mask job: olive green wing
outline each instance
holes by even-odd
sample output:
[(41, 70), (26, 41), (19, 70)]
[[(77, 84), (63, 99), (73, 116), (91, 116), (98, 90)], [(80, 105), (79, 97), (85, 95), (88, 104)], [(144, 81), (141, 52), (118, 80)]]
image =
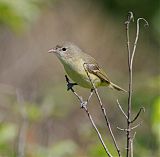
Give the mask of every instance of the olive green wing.
[(128, 92), (126, 90), (111, 82), (104, 71), (102, 69), (101, 70), (97, 64), (88, 64), (87, 62), (86, 67), (86, 68), (88, 72), (93, 74), (97, 76), (101, 79), (102, 82), (104, 82), (108, 83), (109, 87), (113, 89), (115, 89), (119, 91)]
[(86, 69), (88, 72), (93, 74), (100, 78), (101, 80), (110, 84), (111, 82), (106, 74), (98, 65), (99, 64), (93, 63), (86, 63), (85, 65)]
[(84, 64), (84, 68), (90, 73), (95, 75), (100, 78), (102, 82), (106, 82), (109, 86), (110, 88), (115, 89), (119, 91), (122, 91), (127, 92), (127, 91), (115, 84), (111, 82), (106, 73), (100, 68), (96, 62), (96, 60), (92, 57), (84, 53), (81, 54), (83, 54), (82, 57), (85, 63)]

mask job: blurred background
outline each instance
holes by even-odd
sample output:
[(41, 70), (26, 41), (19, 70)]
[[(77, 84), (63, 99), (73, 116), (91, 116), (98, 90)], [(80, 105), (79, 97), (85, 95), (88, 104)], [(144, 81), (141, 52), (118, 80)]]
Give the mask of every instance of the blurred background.
[[(80, 105), (78, 101), (72, 93), (66, 91), (66, 86), (63, 67), (55, 56), (46, 52), (51, 48), (62, 41), (70, 41), (75, 43), (92, 56), (103, 66), (111, 80), (122, 87), (128, 90), (128, 76), (125, 25), (124, 24), (128, 11), (133, 11), (135, 18), (144, 17), (149, 23), (149, 28), (144, 28), (142, 23), (140, 29), (140, 35), (134, 62), (132, 115), (135, 116), (140, 107), (144, 106), (147, 112), (141, 114), (135, 125), (142, 121), (142, 125), (136, 129), (137, 134), (134, 143), (134, 157), (157, 157), (160, 152), (160, 79), (159, 73), (160, 61), (160, 0), (100, 0), (27, 0), (0, 0), (0, 157), (104, 157), (106, 155), (95, 132), (92, 127), (85, 112), (80, 109)], [(125, 132), (121, 132), (115, 128), (118, 126), (125, 129), (127, 122), (117, 106), (116, 102), (117, 98), (126, 112), (127, 108), (127, 94), (122, 93), (106, 88), (100, 88), (99, 91), (111, 123), (112, 128), (122, 153), (125, 154), (126, 140)], [(96, 98), (94, 96), (89, 105), (89, 109), (97, 125), (100, 130), (109, 149), (114, 156), (118, 156), (117, 155)], [(75, 87), (76, 91), (86, 99), (89, 94), (89, 90), (79, 87)], [(136, 24), (134, 22), (131, 27), (131, 44), (134, 41)]]

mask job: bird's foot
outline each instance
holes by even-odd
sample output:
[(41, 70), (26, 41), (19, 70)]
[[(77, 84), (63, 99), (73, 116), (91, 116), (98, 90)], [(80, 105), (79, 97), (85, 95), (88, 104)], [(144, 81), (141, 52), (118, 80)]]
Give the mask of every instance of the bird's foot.
[(72, 88), (73, 90), (73, 86), (77, 85), (77, 83), (69, 83), (71, 82), (67, 83), (67, 91), (71, 90)]
[(65, 76), (67, 84), (67, 91), (72, 90), (73, 90), (73, 86), (78, 85), (77, 83), (71, 83), (68, 77), (67, 76), (66, 74)]

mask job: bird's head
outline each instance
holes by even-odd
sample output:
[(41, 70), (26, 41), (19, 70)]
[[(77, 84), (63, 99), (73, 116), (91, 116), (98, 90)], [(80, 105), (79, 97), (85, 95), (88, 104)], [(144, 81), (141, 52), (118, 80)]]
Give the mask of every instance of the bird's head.
[(61, 59), (66, 59), (75, 57), (79, 52), (80, 54), (81, 49), (76, 46), (76, 45), (70, 42), (64, 42), (63, 44), (59, 45), (56, 46), (48, 51), (49, 53), (53, 53), (56, 54), (57, 57)]

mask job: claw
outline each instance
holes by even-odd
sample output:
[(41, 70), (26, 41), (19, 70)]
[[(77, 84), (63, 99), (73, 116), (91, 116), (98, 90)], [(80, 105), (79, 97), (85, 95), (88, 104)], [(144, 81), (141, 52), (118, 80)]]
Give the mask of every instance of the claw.
[(67, 91), (72, 90), (73, 90), (73, 86), (78, 85), (77, 83), (71, 83), (68, 77), (67, 76), (66, 74), (65, 76), (67, 84)]
[(74, 86), (78, 84), (76, 83), (72, 83), (68, 82), (67, 85), (67, 91), (71, 90), (73, 87)]

